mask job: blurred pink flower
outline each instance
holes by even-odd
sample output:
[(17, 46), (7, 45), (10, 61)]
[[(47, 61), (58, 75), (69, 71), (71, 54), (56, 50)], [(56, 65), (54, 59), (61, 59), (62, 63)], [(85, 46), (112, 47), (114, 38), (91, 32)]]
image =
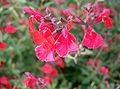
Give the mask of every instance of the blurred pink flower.
[(1, 78), (0, 76), (0, 83), (4, 85), (7, 85), (8, 83), (8, 78), (6, 76), (2, 76)]
[(45, 74), (49, 74), (52, 73), (53, 69), (53, 67), (48, 63), (46, 63), (46, 64), (42, 66), (42, 72), (47, 73)]
[(68, 32), (66, 28), (63, 28), (62, 33), (62, 35), (61, 33), (58, 39), (58, 41), (56, 45), (57, 52), (60, 57), (64, 57), (67, 56), (68, 53), (73, 51), (77, 51), (78, 49), (78, 45), (75, 43), (76, 41), (75, 37), (70, 33)]
[(84, 38), (82, 42), (83, 45), (91, 49), (98, 48), (103, 45), (104, 41), (101, 35), (91, 30), (93, 29), (89, 26), (86, 31)]
[(56, 58), (55, 56), (56, 62), (56, 66), (58, 66), (62, 68), (66, 67), (65, 66), (64, 61), (63, 63), (62, 57), (61, 59), (58, 55)]
[(87, 62), (87, 64), (93, 66), (94, 68), (94, 63), (93, 59), (89, 59)]
[(31, 89), (35, 89), (35, 84), (37, 81), (37, 80), (31, 73), (27, 72), (24, 73), (27, 75), (27, 76), (25, 80), (24, 81), (27, 87), (29, 87)]
[(0, 42), (0, 50), (3, 50), (7, 48), (7, 44), (4, 42)]
[(101, 73), (106, 75), (107, 73), (108, 75), (109, 71), (107, 67), (103, 66), (100, 68)]
[(9, 23), (5, 26), (5, 31), (9, 33), (11, 33), (11, 34), (16, 32), (16, 27), (12, 26), (11, 22), (7, 22)]
[(100, 14), (96, 16), (96, 22), (101, 22), (103, 20), (104, 21), (104, 25), (108, 28), (112, 28), (112, 21), (113, 23), (112, 18), (109, 17), (110, 13), (110, 9), (103, 9), (101, 13)]

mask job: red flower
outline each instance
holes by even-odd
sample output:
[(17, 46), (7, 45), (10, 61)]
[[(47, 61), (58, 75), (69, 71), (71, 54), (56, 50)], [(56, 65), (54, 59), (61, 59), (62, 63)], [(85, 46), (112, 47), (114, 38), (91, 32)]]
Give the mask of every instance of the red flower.
[(50, 75), (51, 80), (52, 79), (57, 75), (58, 75), (58, 70), (54, 68), (53, 69)]
[(43, 34), (39, 31), (35, 30), (37, 31), (32, 32), (32, 35), (35, 45), (41, 45), (45, 39), (44, 40)]
[(11, 89), (12, 88), (12, 84), (7, 83), (9, 84), (6, 85), (6, 89)]
[(0, 79), (0, 83), (4, 85), (7, 85), (8, 83), (8, 78), (6, 76), (2, 76)]
[(108, 28), (112, 28), (112, 19), (109, 17), (103, 17), (104, 23), (104, 25)]
[(54, 61), (54, 55), (55, 49), (54, 45), (55, 41), (53, 36), (52, 35), (51, 29), (52, 31), (54, 29), (51, 23), (46, 23), (48, 24), (44, 23), (41, 23), (39, 26), (39, 31), (35, 30), (34, 29), (34, 16), (33, 15), (29, 17), (29, 24), (28, 28), (29, 32), (32, 36), (34, 40), (34, 42), (37, 46), (35, 49), (36, 55), (39, 60), (46, 61), (46, 62), (49, 61)]
[(28, 20), (28, 30), (31, 35), (35, 30), (34, 27), (34, 17), (35, 16), (31, 15)]
[(54, 58), (58, 61), (56, 61), (56, 66), (58, 66), (62, 68), (64, 68), (65, 65), (62, 59), (58, 56)]
[(0, 42), (0, 50), (2, 50), (6, 49), (7, 45), (6, 43), (2, 42)]
[(1, 67), (6, 63), (4, 61), (0, 61), (0, 67)]
[(91, 49), (95, 48), (99, 48), (104, 42), (102, 36), (97, 33), (93, 31), (92, 30), (90, 26), (89, 26), (87, 30), (86, 31), (84, 38), (82, 42), (83, 45)]
[(54, 31), (54, 29), (55, 29), (53, 24), (50, 22), (41, 22), (38, 28), (41, 30), (49, 30)]
[(43, 66), (42, 67), (42, 72), (43, 72), (47, 74), (48, 74), (52, 73), (53, 69), (53, 67), (48, 63), (47, 63)]
[(49, 84), (50, 84), (51, 80), (52, 79), (48, 76), (46, 76), (42, 78), (43, 80), (44, 81)]
[(29, 14), (34, 16), (35, 19), (39, 22), (40, 22), (42, 17), (43, 17), (43, 15), (37, 11), (35, 11), (31, 8), (29, 7), (25, 7), (23, 8), (24, 12), (29, 13)]
[(36, 55), (39, 60), (46, 61), (46, 62), (49, 61), (54, 61), (55, 45), (54, 47), (55, 43), (55, 41), (52, 35), (52, 33), (50, 29), (39, 29), (40, 33), (43, 34), (42, 40), (40, 39), (42, 43), (40, 44), (42, 45), (38, 45), (35, 49)]
[(31, 8), (29, 7), (25, 7), (24, 6), (23, 11), (32, 15), (34, 12), (35, 11)]
[(25, 82), (26, 86), (30, 88), (31, 89), (36, 89), (34, 88), (35, 86), (35, 82), (36, 84), (37, 80), (31, 73), (27, 72), (24, 73), (27, 75), (27, 79), (26, 77)]
[(109, 16), (110, 14), (110, 10), (108, 9), (104, 9), (103, 8), (102, 13), (100, 13), (97, 17), (96, 15), (96, 20), (95, 18), (96, 22), (101, 22), (103, 20), (104, 21), (104, 25), (108, 28), (112, 28), (112, 20)]
[(61, 12), (65, 15), (75, 16), (74, 15), (71, 11), (70, 9), (66, 9)]
[(0, 0), (0, 2), (4, 5), (9, 5), (11, 3), (6, 0)]
[(11, 33), (11, 34), (16, 32), (16, 27), (12, 26), (11, 22), (9, 22), (5, 27), (6, 32)]
[(110, 50), (110, 49), (107, 43), (104, 43), (102, 47), (103, 50), (107, 52)]
[(108, 74), (109, 71), (107, 70), (109, 69), (104, 66), (103, 65), (100, 69), (100, 70), (102, 73), (103, 74)]
[(54, 61), (54, 48), (48, 48), (43, 44), (44, 45), (37, 46), (35, 49), (36, 55), (39, 60), (49, 62), (50, 61)]
[(87, 62), (88, 65), (94, 66), (94, 62), (93, 59), (89, 59)]
[(66, 28), (63, 28), (62, 32), (63, 33), (59, 36), (58, 41), (56, 45), (57, 52), (60, 57), (64, 57), (70, 52), (78, 50), (78, 45), (75, 43), (76, 41), (75, 37), (70, 33), (68, 32)]
[(48, 63), (47, 63), (42, 67), (42, 71), (47, 74), (48, 74), (52, 77), (56, 76), (58, 73), (58, 71)]
[(43, 80), (48, 83), (50, 83), (58, 73), (58, 70), (57, 70), (48, 63), (47, 63), (42, 67), (42, 71), (48, 75), (45, 77), (43, 77)]

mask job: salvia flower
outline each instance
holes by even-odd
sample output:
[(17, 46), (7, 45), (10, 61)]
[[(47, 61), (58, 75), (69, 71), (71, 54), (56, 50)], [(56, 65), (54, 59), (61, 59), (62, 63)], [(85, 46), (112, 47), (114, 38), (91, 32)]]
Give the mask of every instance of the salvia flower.
[(68, 53), (71, 52), (79, 50), (78, 49), (78, 45), (75, 43), (76, 41), (75, 37), (70, 33), (68, 31), (65, 27), (64, 29), (63, 27), (62, 34), (59, 36), (58, 41), (56, 45), (57, 52), (60, 57), (64, 57), (67, 56)]
[(7, 48), (7, 44), (4, 42), (0, 42), (0, 50), (3, 50)]
[(27, 72), (24, 73), (27, 75), (27, 79), (26, 77), (25, 82), (26, 86), (30, 88), (31, 89), (36, 89), (34, 88), (35, 86), (35, 82), (36, 84), (37, 80), (31, 73)]
[(16, 27), (12, 26), (12, 24), (13, 23), (9, 22), (8, 23), (5, 27), (5, 31), (9, 33), (11, 33), (11, 34), (16, 32)]
[(112, 28), (112, 18), (109, 17), (110, 13), (110, 10), (108, 9), (103, 9), (101, 13), (100, 14), (96, 16), (96, 22), (101, 22), (103, 20), (104, 21), (104, 25), (108, 28)]
[(101, 73), (105, 75), (109, 73), (109, 71), (107, 67), (103, 66), (100, 68)]
[(98, 48), (103, 45), (104, 41), (101, 35), (92, 30), (93, 29), (89, 26), (85, 33), (84, 40), (83, 38), (82, 44), (88, 48), (92, 49), (97, 48)]
[(46, 75), (47, 73), (47, 76), (43, 77), (43, 80), (48, 83), (49, 83), (53, 80), (56, 75), (58, 75), (58, 70), (56, 69), (48, 63), (47, 63), (43, 65), (42, 70)]

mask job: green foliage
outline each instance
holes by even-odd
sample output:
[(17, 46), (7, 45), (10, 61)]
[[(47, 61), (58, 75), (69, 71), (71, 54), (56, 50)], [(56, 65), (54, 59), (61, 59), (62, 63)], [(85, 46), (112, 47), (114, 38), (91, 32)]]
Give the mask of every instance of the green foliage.
[[(120, 87), (120, 58), (117, 57), (118, 53), (120, 56), (120, 39), (118, 42), (116, 39), (117, 34), (120, 34), (120, 27), (118, 23), (120, 20), (120, 10), (119, 6), (120, 4), (120, 0), (105, 0), (106, 7), (110, 7), (115, 8), (114, 12), (114, 16), (110, 16), (113, 18), (113, 28), (111, 29), (106, 29), (102, 23), (98, 23), (97, 25), (93, 27), (96, 31), (104, 36), (106, 42), (110, 39), (112, 39), (112, 44), (108, 44), (109, 46), (109, 51), (105, 52), (104, 50), (100, 48), (100, 49), (91, 50), (86, 48), (80, 49), (86, 53), (85, 55), (81, 55), (77, 57), (77, 64), (75, 64), (73, 59), (71, 58), (65, 58), (63, 59), (65, 63), (65, 68), (57, 68), (59, 71), (59, 73), (53, 81), (49, 87), (51, 89), (73, 89), (74, 87), (78, 87), (78, 89), (107, 89), (104, 83), (105, 81), (109, 82), (110, 89), (115, 89), (118, 84)], [(42, 10), (40, 9), (48, 6), (52, 6), (58, 9), (53, 0), (11, 0), (9, 5), (5, 6), (0, 3), (0, 27), (4, 28), (7, 24), (8, 21), (11, 21), (13, 25), (17, 28), (17, 32), (13, 34), (5, 33), (7, 32), (1, 33), (0, 31), (0, 41), (3, 41), (7, 43), (7, 49), (3, 50), (0, 50), (0, 61), (4, 61), (5, 65), (1, 67), (0, 68), (0, 77), (4, 75), (7, 76), (11, 77), (15, 77), (15, 79), (14, 80), (10, 80), (10, 83), (14, 85), (14, 86), (18, 86), (21, 89), (27, 89), (22, 81), (23, 78), (25, 78), (25, 74), (23, 74), (27, 71), (29, 71), (33, 74), (40, 77), (43, 75), (41, 68), (44, 63), (43, 63), (36, 58), (34, 50), (35, 46), (32, 39), (29, 34), (27, 28), (28, 30), (27, 18), (28, 20), (28, 14), (24, 13), (23, 11), (23, 7), (28, 6), (34, 8), (35, 10), (37, 9)], [(100, 69), (95, 70), (89, 65), (86, 64), (86, 63), (90, 57), (91, 58), (95, 61), (97, 58), (101, 60), (101, 64), (99, 66), (103, 65), (108, 67), (109, 69), (109, 74), (104, 76), (105, 75), (102, 75), (98, 70)], [(66, 0), (66, 2), (62, 4), (62, 8), (66, 9), (68, 7), (69, 3), (72, 3), (78, 5), (78, 3), (80, 4), (79, 11), (75, 11), (75, 13), (81, 12), (81, 8), (90, 0)], [(81, 28), (77, 26), (73, 27), (71, 32), (77, 37), (75, 38), (83, 39), (83, 34), (84, 33), (80, 32)], [(19, 24), (22, 17), (26, 22), (25, 24), (21, 25)], [(96, 0), (92, 0), (93, 3)], [(110, 33), (111, 35), (106, 35)], [(104, 80), (104, 77), (105, 77), (106, 80)], [(59, 15), (58, 18), (60, 18)]]

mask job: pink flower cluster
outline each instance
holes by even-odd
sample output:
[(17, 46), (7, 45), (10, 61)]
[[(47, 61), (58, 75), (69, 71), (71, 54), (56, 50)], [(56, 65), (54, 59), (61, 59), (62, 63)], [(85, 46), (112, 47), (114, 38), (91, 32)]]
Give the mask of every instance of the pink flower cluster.
[[(94, 21), (99, 22), (101, 22), (103, 18), (106, 27), (111, 28), (112, 26), (112, 21), (110, 17), (109, 16), (110, 14), (109, 9), (105, 9), (100, 7), (97, 5), (89, 4), (89, 8), (85, 8), (86, 22), (84, 21), (78, 16), (71, 12), (71, 10), (67, 9), (62, 11), (63, 16), (64, 15), (68, 15), (67, 19), (65, 22), (63, 19), (59, 20), (56, 19), (58, 18), (52, 17), (50, 12), (45, 12), (47, 13), (46, 15), (33, 10), (32, 8), (26, 7), (25, 6), (24, 11), (30, 14), (29, 20), (28, 23), (28, 29), (33, 39), (36, 46), (35, 50), (37, 58), (42, 61), (47, 61), (45, 62), (51, 61), (55, 61), (55, 55), (57, 55), (60, 57), (65, 57), (69, 54), (68, 53), (79, 50), (79, 45), (76, 44), (76, 39), (73, 34), (69, 33), (72, 28), (73, 24), (81, 24), (86, 26), (86, 29), (85, 34), (83, 39), (82, 44), (88, 48), (92, 49), (95, 48), (99, 48), (104, 42), (102, 36), (96, 32), (92, 30), (92, 25), (95, 24), (90, 22), (93, 22), (91, 18), (94, 17), (94, 19)], [(34, 27), (34, 19), (39, 23), (38, 30), (35, 30)], [(92, 12), (90, 12), (92, 7)], [(93, 16), (97, 16), (95, 17)]]
[[(73, 51), (77, 51), (78, 49), (78, 45), (74, 42), (76, 42), (76, 38), (68, 31), (71, 30), (71, 26), (69, 24), (73, 23), (71, 21), (72, 18), (70, 17), (69, 16), (66, 24), (66, 26), (57, 28), (55, 24), (56, 24), (53, 18), (52, 21), (46, 20), (46, 18), (49, 18), (42, 15), (37, 12), (34, 11), (30, 8), (26, 8), (28, 7), (24, 8), (24, 11), (29, 13), (32, 14), (29, 18), (29, 22), (28, 25), (29, 23), (28, 29), (30, 33), (33, 38), (34, 42), (35, 43), (37, 47), (35, 49), (36, 55), (39, 60), (44, 61), (55, 61), (55, 59), (54, 55), (57, 53), (60, 57), (64, 57), (67, 56), (68, 53)], [(40, 30), (35, 30), (34, 27), (34, 19), (36, 19), (39, 23), (38, 29)], [(47, 21), (41, 21), (39, 20), (43, 20), (42, 19)]]
[(24, 81), (26, 85), (26, 87), (29, 87), (31, 89), (46, 89), (46, 84), (43, 79), (34, 77), (30, 72), (25, 72), (25, 73), (27, 76), (25, 80)]
[(3, 76), (1, 77), (0, 78), (0, 89), (5, 89), (3, 88), (8, 89), (19, 89), (19, 88), (14, 86), (13, 88), (13, 85), (9, 83), (9, 80), (7, 76)]

